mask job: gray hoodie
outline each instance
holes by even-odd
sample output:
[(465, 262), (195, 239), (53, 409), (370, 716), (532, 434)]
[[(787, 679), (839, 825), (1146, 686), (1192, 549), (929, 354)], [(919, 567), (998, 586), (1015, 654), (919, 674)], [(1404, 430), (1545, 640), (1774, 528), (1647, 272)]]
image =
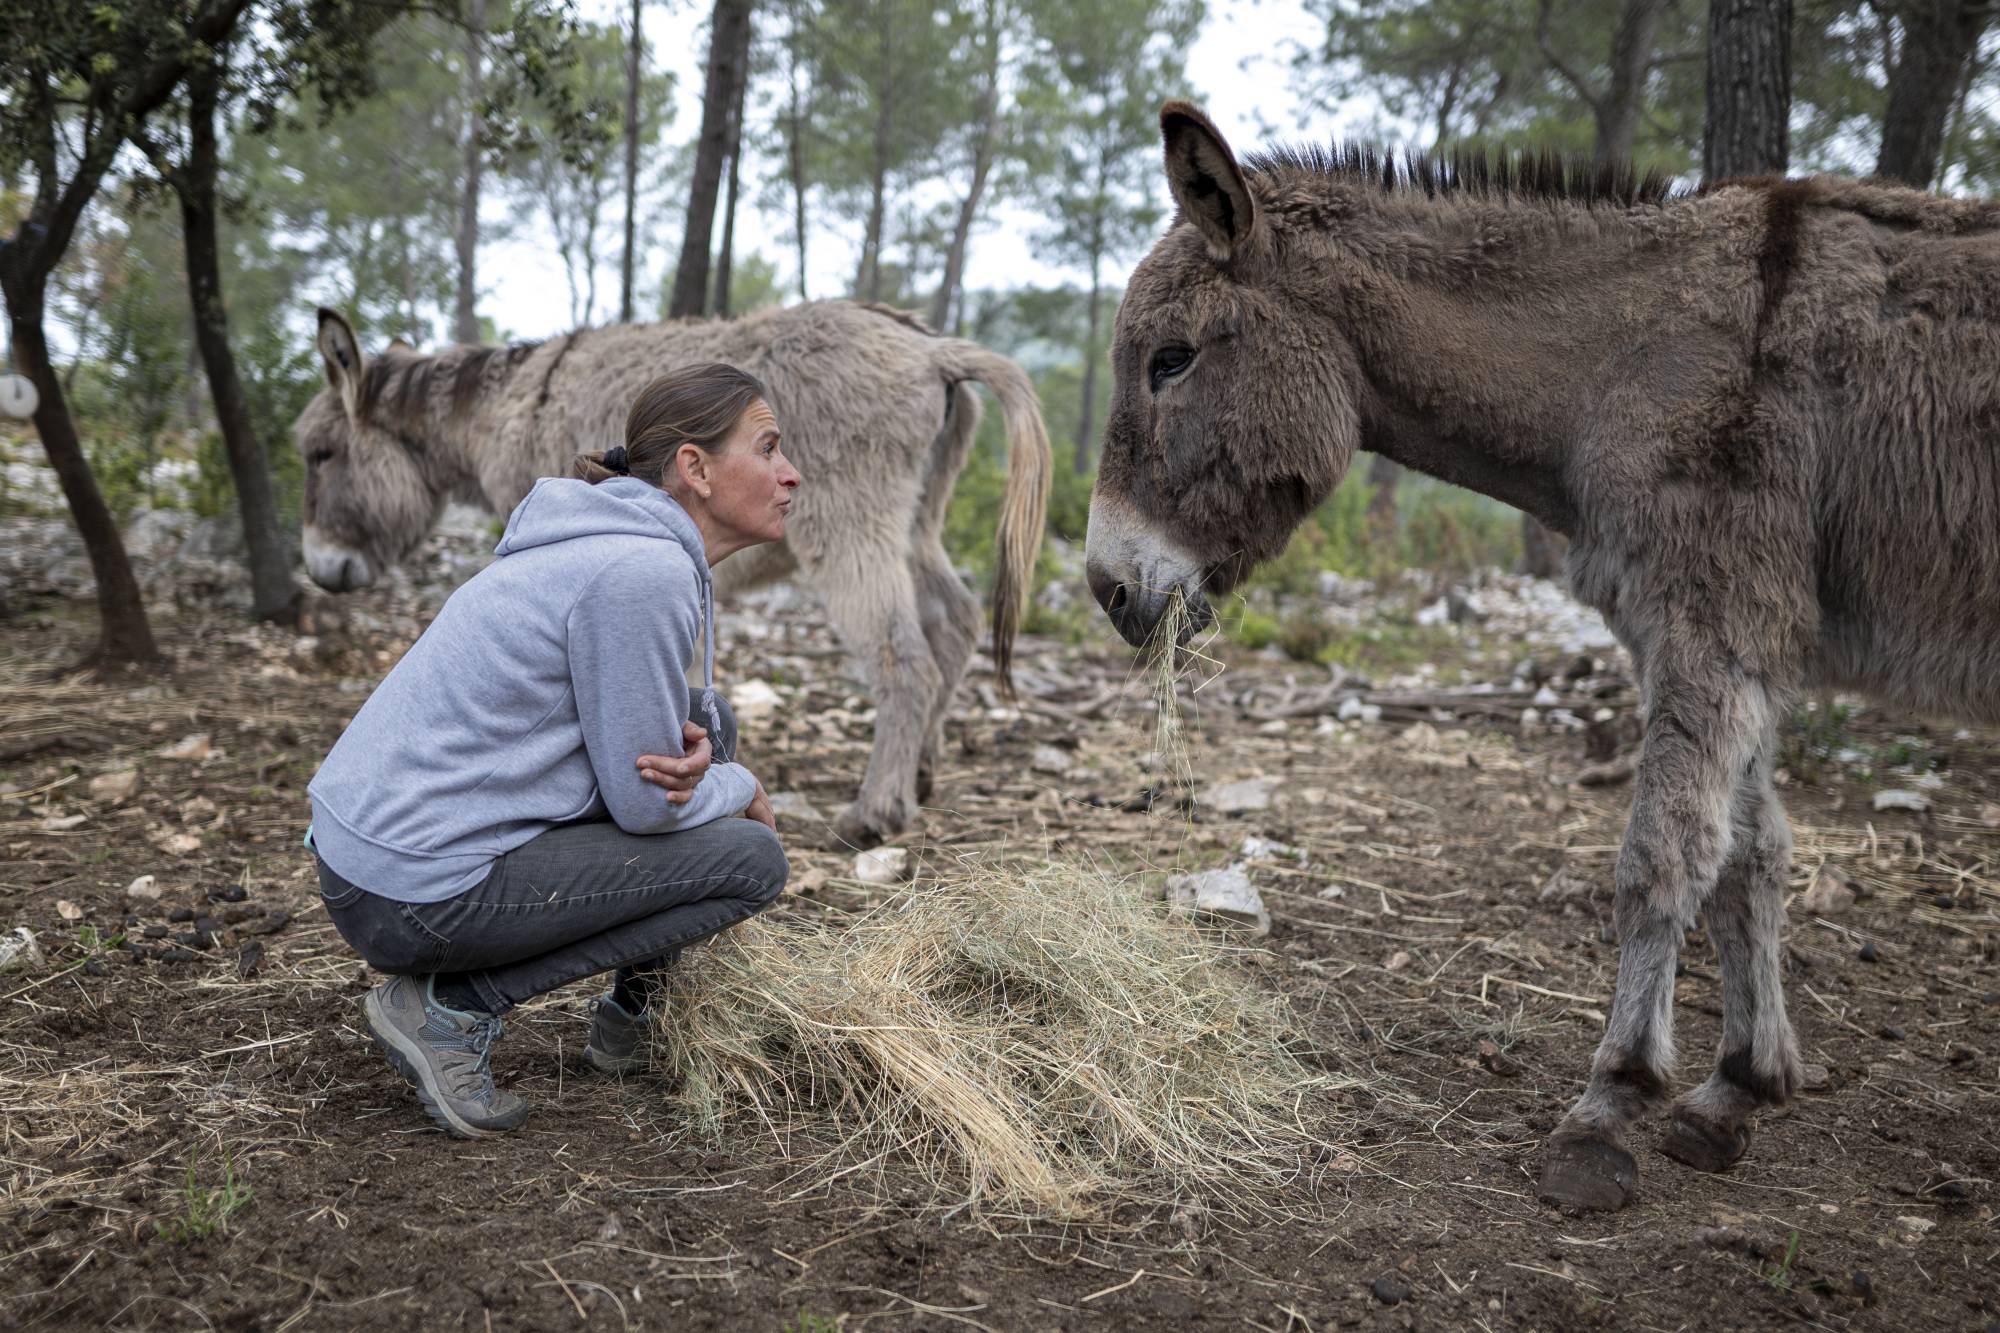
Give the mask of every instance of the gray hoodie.
[(669, 804), (665, 790), (641, 781), (634, 760), (643, 753), (681, 755), (688, 666), (698, 634), (706, 644), (701, 724), (717, 733), (713, 680), (713, 596), (703, 543), (693, 520), (667, 493), (641, 480), (619, 476), (595, 485), (572, 479), (542, 479), (511, 515), (494, 562), (461, 587), (356, 714), (309, 786), (314, 819), (309, 842), (329, 866), (353, 883), (401, 902), (437, 902), (478, 885), (496, 858), (557, 824), (608, 817), (629, 834), (658, 834), (697, 826), (742, 811), (755, 796), (755, 778), (738, 763), (713, 763), (686, 804)]

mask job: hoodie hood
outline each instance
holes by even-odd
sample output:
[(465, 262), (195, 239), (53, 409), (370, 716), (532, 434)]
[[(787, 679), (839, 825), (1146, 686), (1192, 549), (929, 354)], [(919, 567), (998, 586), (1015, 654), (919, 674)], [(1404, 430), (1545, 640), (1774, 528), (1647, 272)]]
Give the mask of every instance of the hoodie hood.
[(502, 556), (580, 538), (608, 535), (626, 535), (675, 542), (693, 567), (702, 595), (702, 634), (704, 654), (704, 683), (701, 704), (711, 734), (720, 734), (720, 721), (714, 698), (714, 601), (712, 577), (700, 531), (687, 511), (667, 492), (637, 477), (616, 476), (594, 484), (572, 478), (541, 478), (512, 513), (494, 554)]

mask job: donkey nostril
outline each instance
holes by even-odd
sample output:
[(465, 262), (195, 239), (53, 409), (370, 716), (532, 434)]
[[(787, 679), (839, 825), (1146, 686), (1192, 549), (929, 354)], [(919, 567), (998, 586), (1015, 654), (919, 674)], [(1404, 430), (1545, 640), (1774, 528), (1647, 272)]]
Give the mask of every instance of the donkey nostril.
[(1106, 605), (1107, 614), (1115, 615), (1124, 609), (1128, 601), (1128, 585), (1120, 583), (1114, 589)]

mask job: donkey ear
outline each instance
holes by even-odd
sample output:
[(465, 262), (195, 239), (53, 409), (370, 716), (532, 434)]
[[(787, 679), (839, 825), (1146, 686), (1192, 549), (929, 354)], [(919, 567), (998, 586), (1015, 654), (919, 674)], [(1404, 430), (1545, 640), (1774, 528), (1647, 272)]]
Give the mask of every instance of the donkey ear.
[(391, 339), (388, 349), (409, 352), (416, 351), (415, 345), (404, 337), (397, 335)]
[(321, 306), (318, 311), (317, 345), (324, 362), (329, 383), (340, 395), (351, 416), (357, 411), (364, 359), (351, 326), (338, 312)]
[(1165, 148), (1166, 170), (1172, 194), (1182, 213), (1202, 232), (1212, 257), (1223, 262), (1246, 248), (1258, 223), (1257, 208), (1238, 163), (1224, 138), (1202, 111), (1186, 101), (1168, 101), (1159, 113)]

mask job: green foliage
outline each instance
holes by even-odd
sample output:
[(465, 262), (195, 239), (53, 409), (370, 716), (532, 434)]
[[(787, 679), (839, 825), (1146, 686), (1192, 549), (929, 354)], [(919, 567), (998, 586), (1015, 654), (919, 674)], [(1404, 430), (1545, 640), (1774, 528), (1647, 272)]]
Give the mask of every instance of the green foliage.
[(840, 1323), (838, 1319), (820, 1315), (802, 1308), (789, 1320), (780, 1326), (780, 1333), (839, 1333)]
[(225, 1153), (222, 1160), (222, 1184), (210, 1187), (197, 1182), (197, 1152), (190, 1155), (181, 1196), (182, 1212), (176, 1217), (155, 1223), (155, 1238), (177, 1245), (204, 1238), (225, 1227), (233, 1216), (251, 1201), (253, 1192), (250, 1186), (237, 1178), (231, 1158)]

